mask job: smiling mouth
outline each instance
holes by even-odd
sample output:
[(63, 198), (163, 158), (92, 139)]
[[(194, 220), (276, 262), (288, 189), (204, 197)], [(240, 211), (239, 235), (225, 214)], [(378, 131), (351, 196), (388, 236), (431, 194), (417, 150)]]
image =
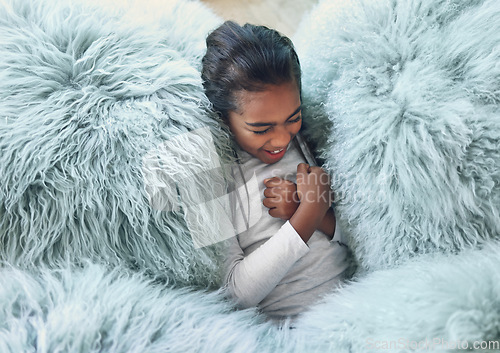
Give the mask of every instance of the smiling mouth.
[(279, 149), (272, 151), (267, 151), (271, 154), (277, 154), (283, 151), (285, 149), (283, 148)]

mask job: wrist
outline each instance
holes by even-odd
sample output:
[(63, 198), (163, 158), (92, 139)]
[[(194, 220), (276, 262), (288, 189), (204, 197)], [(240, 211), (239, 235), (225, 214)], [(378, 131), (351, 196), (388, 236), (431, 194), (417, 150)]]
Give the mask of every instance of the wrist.
[(300, 236), (306, 244), (307, 242), (315, 231), (319, 228), (325, 215), (327, 211), (323, 209), (320, 205), (312, 203), (300, 203), (300, 204), (296, 211), (289, 221), (290, 223)]
[(333, 239), (334, 235), (335, 235), (336, 219), (334, 211), (332, 208), (329, 208), (320, 224), (318, 229), (327, 236), (330, 240)]
[(315, 218), (316, 220), (321, 221), (324, 217), (330, 208), (329, 205), (321, 203), (316, 201), (311, 201), (305, 200), (300, 202), (299, 207), (299, 208), (302, 207), (305, 211), (303, 212), (307, 212), (311, 214), (311, 216)]

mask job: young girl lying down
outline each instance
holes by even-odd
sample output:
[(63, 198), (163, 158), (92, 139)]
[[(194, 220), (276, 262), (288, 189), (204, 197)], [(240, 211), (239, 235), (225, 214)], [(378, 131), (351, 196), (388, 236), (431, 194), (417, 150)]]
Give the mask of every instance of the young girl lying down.
[[(347, 249), (339, 243), (339, 236), (331, 203), (330, 181), (327, 172), (306, 160), (307, 153), (305, 144), (297, 142), (302, 120), (301, 111), (301, 73), (298, 59), (290, 39), (269, 28), (247, 24), (242, 27), (233, 22), (226, 22), (207, 36), (207, 51), (202, 61), (202, 76), (207, 96), (230, 129), (235, 141), (238, 164), (234, 169), (235, 179), (239, 179), (247, 192), (247, 199), (239, 197), (232, 208), (243, 214), (246, 224), (245, 230), (232, 239), (226, 263), (225, 287), (232, 298), (243, 308), (256, 306), (272, 320), (294, 319), (325, 294), (334, 290), (340, 282), (347, 267)], [(258, 185), (253, 189), (251, 180), (258, 180)], [(256, 196), (259, 200), (257, 208), (252, 201)]]

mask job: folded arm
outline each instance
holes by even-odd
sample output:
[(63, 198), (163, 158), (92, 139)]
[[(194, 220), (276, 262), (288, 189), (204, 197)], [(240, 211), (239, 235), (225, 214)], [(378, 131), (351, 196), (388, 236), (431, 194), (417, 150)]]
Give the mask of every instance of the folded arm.
[(231, 239), (229, 254), (226, 265), (226, 274), (225, 283), (230, 296), (234, 298), (240, 307), (246, 308), (255, 306), (263, 300), (278, 284), (289, 271), (296, 261), (306, 254), (310, 249), (288, 221), (279, 229), (279, 231), (253, 252), (245, 256), (239, 244), (237, 237)]

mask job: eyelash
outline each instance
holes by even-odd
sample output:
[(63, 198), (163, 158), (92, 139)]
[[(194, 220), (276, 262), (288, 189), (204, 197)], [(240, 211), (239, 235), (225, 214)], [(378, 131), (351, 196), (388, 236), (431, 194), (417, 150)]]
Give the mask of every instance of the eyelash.
[[(291, 124), (298, 123), (302, 118), (300, 114), (298, 117), (294, 119), (287, 122), (287, 123)], [(258, 135), (262, 135), (268, 132), (271, 128), (268, 128), (268, 129), (261, 131), (252, 131), (253, 133)]]
[(268, 129), (261, 131), (252, 131), (253, 133), (258, 135), (262, 135), (268, 132), (270, 130)]

